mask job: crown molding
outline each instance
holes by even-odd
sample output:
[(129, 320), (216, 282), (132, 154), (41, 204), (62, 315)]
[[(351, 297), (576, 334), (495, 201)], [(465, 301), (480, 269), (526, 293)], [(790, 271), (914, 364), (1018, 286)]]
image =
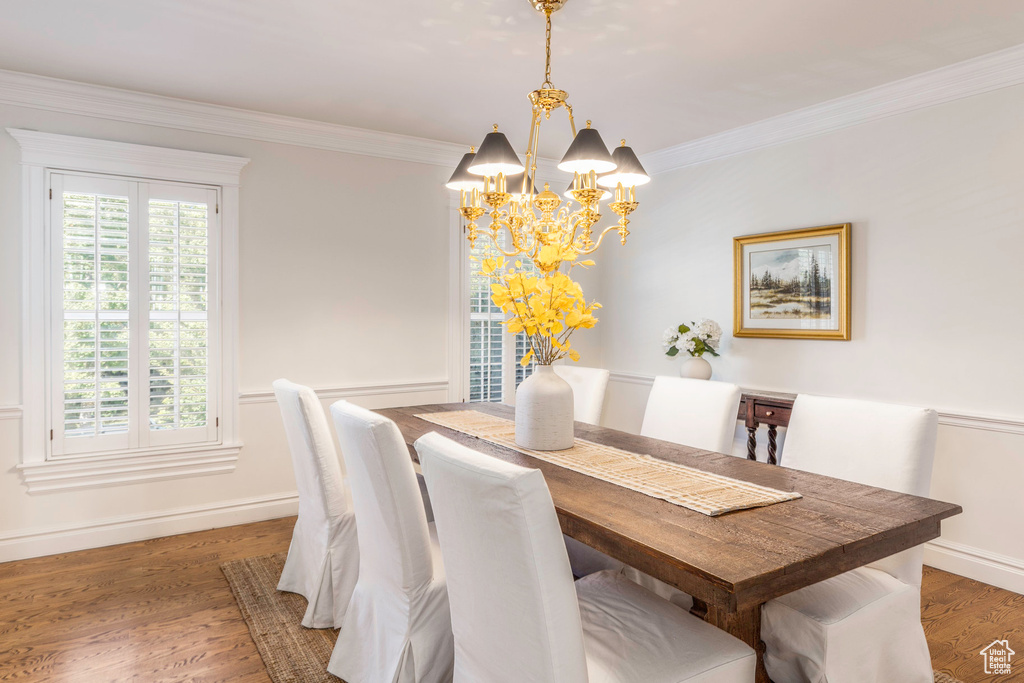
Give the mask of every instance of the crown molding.
[(11, 128), (6, 131), (18, 142), (22, 152), (21, 162), (25, 165), (172, 180), (238, 187), (241, 169), (250, 162), (248, 158), (63, 135)]
[[(0, 70), (0, 103), (43, 110), (194, 132), (292, 145), (365, 156), (428, 164), (454, 168), (467, 149), (466, 145), (254, 111), (5, 70)], [(538, 159), (538, 168), (548, 176), (555, 170), (556, 161), (549, 159)]]
[[(0, 103), (57, 112), (202, 133), (314, 148), (352, 154), (454, 168), (467, 149), (464, 145), (303, 119), (16, 72), (0, 69)], [(642, 162), (649, 173), (658, 174), (797, 140), (1024, 83), (1024, 44), (770, 118), (643, 155)], [(538, 159), (539, 174), (556, 178), (556, 160)]]
[(815, 136), (1024, 83), (1024, 44), (1016, 46), (951, 65), (716, 134), (643, 155), (641, 160), (647, 171), (653, 175)]

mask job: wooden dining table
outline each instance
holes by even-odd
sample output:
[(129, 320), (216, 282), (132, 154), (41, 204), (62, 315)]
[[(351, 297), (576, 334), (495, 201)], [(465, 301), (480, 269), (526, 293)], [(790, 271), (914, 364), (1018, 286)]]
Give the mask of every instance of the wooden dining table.
[(465, 445), (509, 462), (543, 471), (564, 533), (683, 591), (695, 598), (691, 612), (754, 647), (758, 657), (756, 682), (770, 682), (763, 663), (764, 646), (760, 634), (762, 605), (770, 600), (939, 537), (941, 520), (963, 512), (957, 505), (689, 447), (579, 422), (575, 426), (575, 437), (785, 491), (798, 491), (802, 498), (712, 517), (539, 459), (421, 419), (415, 415), (441, 411), (474, 410), (514, 420), (514, 408), (492, 403), (455, 403), (396, 408), (376, 411), (397, 422), (414, 460), (418, 459), (412, 443), (424, 434), (434, 430)]

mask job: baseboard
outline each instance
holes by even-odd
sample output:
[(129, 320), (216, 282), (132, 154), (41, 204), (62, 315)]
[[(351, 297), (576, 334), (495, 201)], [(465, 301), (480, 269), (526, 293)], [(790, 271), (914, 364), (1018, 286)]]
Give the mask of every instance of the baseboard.
[(1024, 560), (994, 553), (974, 547), (942, 539), (938, 539), (925, 545), (924, 560), (926, 565), (1018, 593), (1024, 594)]
[(120, 517), (50, 528), (21, 531), (0, 535), (0, 562), (5, 562), (118, 544), (278, 518), (298, 514), (298, 496), (296, 492), (285, 492), (271, 495)]

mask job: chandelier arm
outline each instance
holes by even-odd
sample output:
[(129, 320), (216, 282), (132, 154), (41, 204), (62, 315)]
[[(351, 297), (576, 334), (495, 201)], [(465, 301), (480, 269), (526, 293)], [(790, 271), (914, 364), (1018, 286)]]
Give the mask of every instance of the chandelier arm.
[(522, 253), (515, 251), (506, 251), (498, 242), (494, 235), (493, 236), (490, 232), (482, 231), (477, 238), (484, 237), (490, 240), (494, 249), (506, 257), (512, 258)]
[(603, 230), (592, 248), (578, 252), (583, 255), (588, 255), (596, 252), (599, 248), (604, 238), (608, 233), (619, 229), (618, 224), (607, 227)]
[(571, 105), (568, 101), (564, 101), (564, 106), (566, 109), (568, 114), (571, 130), (572, 136), (574, 139), (577, 133), (573, 115), (573, 110)]

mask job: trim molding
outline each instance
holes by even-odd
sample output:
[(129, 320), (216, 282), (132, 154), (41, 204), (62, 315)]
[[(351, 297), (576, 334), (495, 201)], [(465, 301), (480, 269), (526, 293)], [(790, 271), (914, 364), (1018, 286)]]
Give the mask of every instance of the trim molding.
[(21, 149), (21, 163), (28, 166), (39, 166), (56, 169), (131, 176), (233, 187), (239, 186), (241, 169), (250, 162), (249, 158), (64, 135), (12, 128), (6, 128), (7, 132), (17, 141)]
[(21, 420), (23, 411), (21, 405), (0, 405), (0, 421), (5, 420)]
[(40, 462), (29, 462), (16, 465), (30, 493), (37, 493), (109, 486), (232, 472), (236, 467), (242, 444), (152, 449), (150, 453), (140, 452), (53, 459)]
[[(938, 421), (940, 425), (963, 428), (1006, 433), (1024, 436), (1024, 418), (1017, 418), (938, 410)], [(654, 380), (653, 376), (635, 373), (611, 372), (609, 381), (644, 386), (651, 386)], [(777, 389), (770, 389), (758, 388), (767, 391), (784, 391)]]
[[(466, 150), (466, 145), (223, 106), (0, 69), (0, 104), (4, 104), (166, 128), (306, 147), (453, 168)], [(1024, 83), (1024, 48), (1022, 44), (729, 130), (642, 155), (643, 165), (653, 175), (786, 143)], [(556, 160), (538, 159), (539, 174), (554, 175)]]
[(925, 564), (1002, 588), (1024, 594), (1024, 560), (995, 553), (975, 547), (939, 538), (925, 544)]
[(77, 524), (72, 524), (0, 534), (0, 562), (4, 562), (141, 540), (278, 518), (298, 514), (298, 496), (296, 492), (285, 492), (269, 495), (118, 517)]
[[(334, 387), (313, 389), (321, 400), (339, 399), (375, 395), (385, 395), (430, 392), (447, 392), (449, 384), (447, 380), (434, 380), (430, 381), (407, 383), (388, 383), (376, 385)], [(273, 390), (265, 391), (241, 392), (239, 403), (244, 404), (271, 403), (276, 400)]]
[(1024, 44), (1009, 48), (777, 116), (737, 128), (643, 155), (642, 162), (649, 173), (657, 174), (811, 137), (1024, 83)]
[[(0, 69), (0, 103), (36, 109), (194, 132), (299, 146), (358, 155), (443, 166), (452, 169), (468, 149), (469, 144), (458, 144), (230, 107)], [(550, 175), (557, 162), (551, 159), (538, 159), (538, 169)]]

